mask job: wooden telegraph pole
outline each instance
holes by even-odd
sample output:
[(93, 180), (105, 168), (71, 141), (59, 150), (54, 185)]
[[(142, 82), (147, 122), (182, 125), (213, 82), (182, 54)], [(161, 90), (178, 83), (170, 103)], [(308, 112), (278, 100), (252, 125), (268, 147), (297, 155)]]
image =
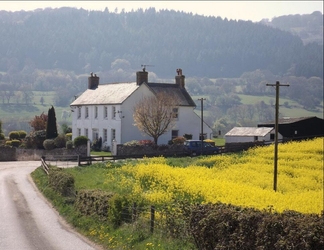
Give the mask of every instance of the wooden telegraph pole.
[(203, 155), (203, 101), (207, 99), (205, 98), (199, 98), (198, 100), (202, 101), (201, 102), (201, 155)]
[(266, 86), (275, 86), (276, 88), (276, 95), (275, 114), (275, 141), (274, 160), (274, 185), (273, 187), (274, 191), (277, 191), (277, 175), (278, 169), (277, 165), (278, 157), (278, 127), (279, 109), (279, 87), (282, 86), (290, 86), (287, 84), (280, 84), (279, 81), (276, 81), (276, 84), (266, 84)]

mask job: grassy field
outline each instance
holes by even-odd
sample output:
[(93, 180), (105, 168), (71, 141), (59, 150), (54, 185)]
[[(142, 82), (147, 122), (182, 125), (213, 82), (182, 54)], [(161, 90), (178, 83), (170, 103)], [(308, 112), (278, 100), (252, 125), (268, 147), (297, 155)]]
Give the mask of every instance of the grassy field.
[[(299, 117), (316, 116), (320, 118), (323, 118), (323, 104), (322, 107), (317, 111), (309, 111), (304, 109), (301, 105), (296, 102), (289, 99), (284, 98), (280, 98), (279, 102), (280, 108), (279, 106), (279, 111), (283, 116), (288, 117)], [(238, 95), (241, 99), (242, 104), (246, 104), (246, 105), (250, 104), (252, 105), (258, 102), (263, 101), (267, 104), (269, 105), (272, 99), (274, 105), (275, 103), (275, 97), (265, 96), (259, 97), (261, 96), (257, 96), (238, 94)], [(286, 101), (289, 105), (289, 108), (285, 107), (284, 104)]]
[[(28, 131), (29, 126), (26, 125), (30, 120), (34, 118), (35, 115), (40, 115), (43, 111), (46, 115), (53, 104), (56, 115), (57, 123), (66, 122), (71, 125), (72, 120), (70, 115), (65, 120), (62, 116), (64, 110), (65, 111), (70, 112), (70, 106), (64, 107), (56, 107), (53, 103), (54, 92), (47, 91), (49, 92), (34, 91), (33, 101), (29, 105), (13, 103), (13, 101), (8, 104), (4, 104), (0, 103), (0, 119), (2, 122), (4, 128), (6, 123), (11, 123), (14, 121), (22, 123), (23, 128), (21, 129)], [(44, 100), (43, 106), (40, 102), (42, 96)], [(5, 134), (9, 133), (11, 131), (5, 131)]]

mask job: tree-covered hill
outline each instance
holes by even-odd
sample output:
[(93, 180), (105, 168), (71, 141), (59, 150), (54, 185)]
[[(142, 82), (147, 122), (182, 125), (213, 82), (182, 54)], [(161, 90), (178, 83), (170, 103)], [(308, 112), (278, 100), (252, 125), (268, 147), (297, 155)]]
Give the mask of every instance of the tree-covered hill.
[(274, 18), (270, 21), (266, 19), (262, 20), (261, 22), (266, 24), (272, 27), (278, 28), (282, 30), (288, 31), (298, 36), (303, 40), (304, 44), (306, 44), (314, 42), (323, 45), (323, 15), (320, 11), (316, 11), (311, 14), (298, 15), (290, 15), (282, 16)]
[(13, 12), (0, 11), (0, 71), (10, 74), (23, 72), (32, 73), (36, 69), (63, 69), (67, 71), (73, 71), (77, 74), (110, 71), (112, 63), (118, 59), (123, 59), (129, 62), (130, 68), (139, 69), (142, 63), (155, 65), (154, 71), (160, 78), (167, 77), (177, 68), (183, 68), (188, 76), (215, 78), (228, 77), (239, 77), (245, 72), (250, 72), (257, 69), (269, 70), (276, 75), (289, 75), (309, 77), (315, 76), (323, 79), (323, 46), (315, 43), (304, 45), (301, 39), (287, 31), (276, 29), (262, 23), (255, 23), (248, 21), (239, 21), (196, 15), (180, 12), (165, 10), (157, 12), (154, 8), (120, 13), (105, 11), (89, 11), (81, 9), (70, 8), (50, 9)]

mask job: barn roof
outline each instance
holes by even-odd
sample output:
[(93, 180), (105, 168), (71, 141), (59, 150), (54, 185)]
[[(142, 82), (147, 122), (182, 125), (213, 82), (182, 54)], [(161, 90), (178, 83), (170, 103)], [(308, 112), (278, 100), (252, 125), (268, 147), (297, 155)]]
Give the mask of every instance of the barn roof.
[(264, 136), (271, 132), (274, 128), (264, 127), (235, 127), (225, 134), (225, 136)]
[[(279, 118), (278, 120), (278, 124), (289, 124), (297, 122), (304, 120), (312, 119), (313, 118), (317, 118), (316, 116), (313, 116), (309, 117), (299, 117), (295, 118), (287, 117)], [(260, 123), (259, 125), (275, 124), (275, 121), (268, 121), (270, 122)]]

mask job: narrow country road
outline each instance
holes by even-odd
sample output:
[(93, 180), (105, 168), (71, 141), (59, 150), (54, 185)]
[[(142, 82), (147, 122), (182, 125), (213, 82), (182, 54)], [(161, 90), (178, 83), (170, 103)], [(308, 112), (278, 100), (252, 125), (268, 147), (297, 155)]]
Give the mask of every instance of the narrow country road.
[(97, 249), (101, 249), (90, 242), (75, 232), (62, 220), (58, 214), (38, 191), (31, 179), (30, 174), (33, 170), (40, 166), (40, 161), (17, 161), (13, 162), (0, 162), (0, 250), (71, 250), (76, 249), (80, 250)]

